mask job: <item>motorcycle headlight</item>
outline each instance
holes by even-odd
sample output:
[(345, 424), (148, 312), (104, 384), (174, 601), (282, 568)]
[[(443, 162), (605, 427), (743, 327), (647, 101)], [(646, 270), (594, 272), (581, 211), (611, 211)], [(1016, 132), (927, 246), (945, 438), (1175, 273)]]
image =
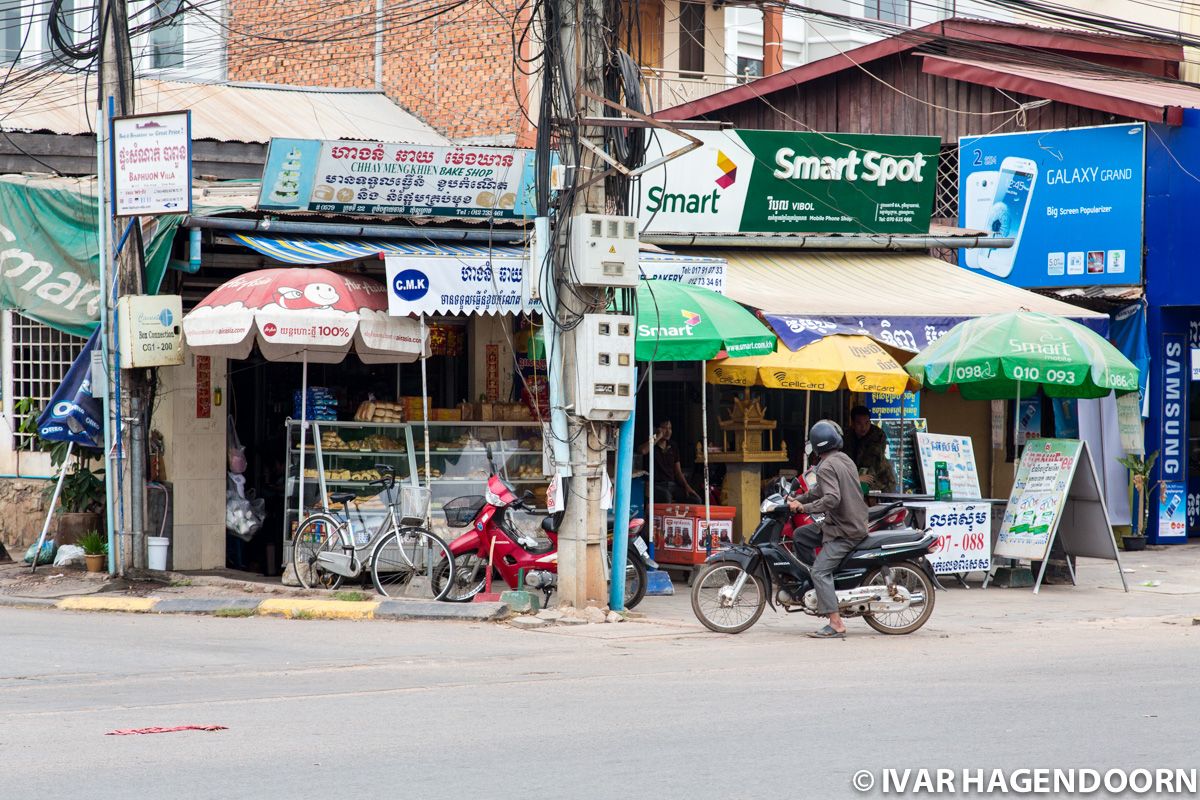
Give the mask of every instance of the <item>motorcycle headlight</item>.
[(485, 502), (495, 507), (503, 507), (506, 505), (498, 495), (489, 490), (485, 489)]
[(762, 502), (759, 512), (764, 514), (773, 512), (779, 508), (779, 505), (774, 501), (769, 498)]

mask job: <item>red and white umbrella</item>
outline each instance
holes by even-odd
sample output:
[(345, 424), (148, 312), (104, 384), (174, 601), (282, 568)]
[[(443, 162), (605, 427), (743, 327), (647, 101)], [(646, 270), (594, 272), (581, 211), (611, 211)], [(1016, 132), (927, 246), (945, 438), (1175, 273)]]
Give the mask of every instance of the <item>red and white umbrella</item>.
[[(256, 344), (267, 360), (302, 362), (300, 462), (299, 470), (301, 513), (303, 517), (304, 479), (307, 431), (307, 363), (340, 363), (351, 349), (366, 363), (409, 363), (428, 355), (428, 339), (423, 323), (410, 318), (388, 316), (386, 287), (377, 281), (316, 268), (275, 268), (246, 273), (222, 284), (183, 318), (183, 331), (189, 347), (198, 354), (237, 359), (247, 358)], [(324, 477), (321, 473), (321, 494), (325, 496)]]
[(423, 355), (421, 326), (415, 319), (388, 316), (386, 287), (376, 280), (314, 268), (281, 268), (256, 271), (235, 277), (212, 292), (182, 320), (188, 346), (199, 354), (238, 359), (247, 358), (256, 343), (267, 360), (325, 363), (340, 363), (351, 349), (366, 363), (405, 363), (415, 361)]

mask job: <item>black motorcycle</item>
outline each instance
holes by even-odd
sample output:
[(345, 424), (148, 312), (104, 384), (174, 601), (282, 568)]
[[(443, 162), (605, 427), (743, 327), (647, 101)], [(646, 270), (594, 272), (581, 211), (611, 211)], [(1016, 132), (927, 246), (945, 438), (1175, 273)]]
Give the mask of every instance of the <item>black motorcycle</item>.
[[(762, 520), (748, 543), (717, 552), (708, 558), (692, 586), (691, 599), (693, 610), (700, 621), (712, 631), (738, 634), (755, 624), (767, 604), (782, 606), (786, 612), (817, 615), (817, 602), (809, 567), (791, 551), (790, 544), (782, 541), (781, 533), (790, 514), (786, 501), (794, 486), (781, 482), (780, 491), (767, 498), (761, 506)], [(925, 558), (937, 537), (929, 532), (909, 529), (872, 532), (845, 558), (834, 575), (840, 614), (845, 617), (861, 617), (876, 631), (894, 635), (911, 633), (921, 628), (933, 613), (936, 580), (931, 566)]]

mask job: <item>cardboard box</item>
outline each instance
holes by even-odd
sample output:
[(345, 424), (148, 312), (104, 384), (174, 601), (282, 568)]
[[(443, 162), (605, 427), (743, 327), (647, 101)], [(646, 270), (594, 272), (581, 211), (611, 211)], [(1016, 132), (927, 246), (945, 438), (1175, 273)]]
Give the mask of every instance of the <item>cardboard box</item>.
[(654, 504), (654, 524), (655, 558), (662, 563), (689, 565), (702, 564), (711, 552), (732, 546), (733, 522), (736, 516), (736, 508), (727, 506), (711, 506), (712, 532), (715, 537), (705, 535), (706, 530), (705, 507), (701, 504)]
[(462, 414), (459, 408), (448, 409), (446, 408), (438, 408), (430, 410), (430, 416), (431, 420), (440, 421), (462, 421)]

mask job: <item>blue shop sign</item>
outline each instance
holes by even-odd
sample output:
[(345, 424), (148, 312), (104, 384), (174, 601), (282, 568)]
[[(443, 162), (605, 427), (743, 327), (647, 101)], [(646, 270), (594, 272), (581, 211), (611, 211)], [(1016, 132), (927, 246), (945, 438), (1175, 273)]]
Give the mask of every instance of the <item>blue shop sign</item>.
[(964, 228), (987, 231), (990, 236), (1015, 239), (1012, 248), (961, 249), (959, 263), (1015, 286), (1030, 288), (1141, 284), (1142, 264), (1145, 125), (1141, 123), (959, 138), (959, 223)]
[(900, 395), (888, 395), (868, 392), (865, 396), (865, 404), (869, 411), (872, 419), (883, 420), (889, 420), (912, 419), (920, 416), (920, 397), (917, 392), (907, 391)]
[(1187, 459), (1187, 426), (1186, 422), (1189, 375), (1187, 360), (1188, 351), (1184, 334), (1163, 334), (1161, 432), (1160, 481), (1186, 481)]

